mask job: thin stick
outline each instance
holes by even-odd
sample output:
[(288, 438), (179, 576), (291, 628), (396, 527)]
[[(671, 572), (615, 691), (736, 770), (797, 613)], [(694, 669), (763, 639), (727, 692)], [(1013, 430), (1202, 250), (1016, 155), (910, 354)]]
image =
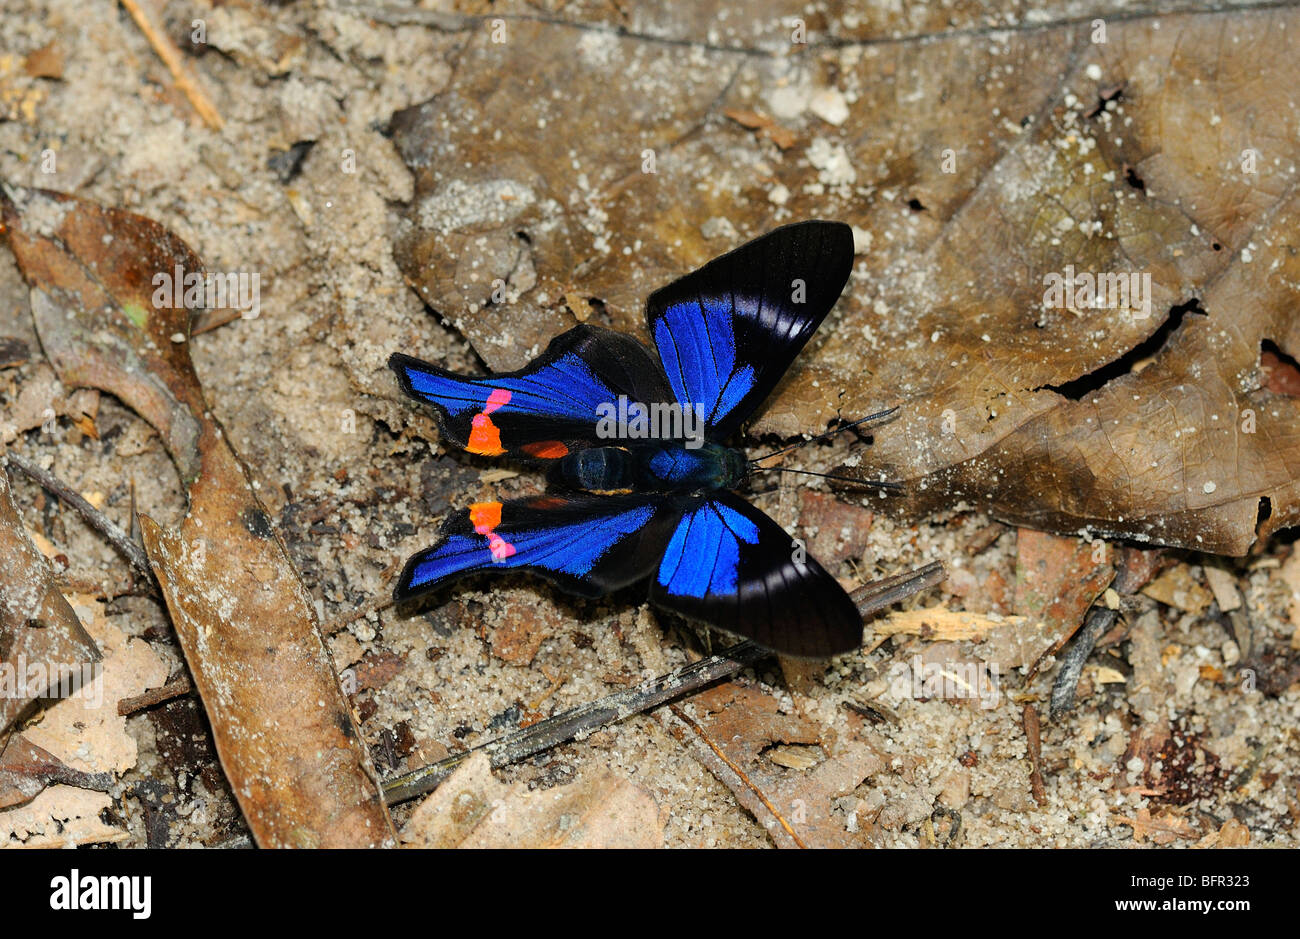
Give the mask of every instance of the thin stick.
[(1112, 628), (1118, 617), (1117, 611), (1102, 607), (1094, 607), (1087, 617), (1083, 626), (1076, 634), (1073, 642), (1061, 658), (1061, 664), (1052, 689), (1050, 699), (1049, 716), (1052, 721), (1058, 721), (1074, 707), (1076, 690), (1084, 665), (1094, 649), (1098, 639)]
[(1035, 707), (1030, 701), (1024, 705), (1022, 716), (1022, 724), (1026, 735), (1027, 751), (1031, 763), (1030, 784), (1032, 797), (1039, 806), (1046, 805), (1047, 799), (1041, 769), (1041, 732), (1039, 716)]
[[(383, 795), (390, 806), (431, 792), (474, 752), (486, 752), (493, 769), (508, 765), (634, 715), (645, 712), (722, 679), (727, 678), (774, 653), (748, 639), (730, 647), (722, 653), (698, 661), (640, 685), (578, 707), (472, 749), (384, 782)], [(852, 596), (859, 610), (873, 612), (944, 579), (943, 564), (935, 562), (919, 570), (890, 577), (855, 590)]]
[(923, 590), (941, 583), (947, 576), (944, 564), (940, 561), (934, 561), (920, 568), (875, 581), (855, 589), (850, 595), (864, 619), (885, 608)]
[(5, 462), (19, 470), (80, 514), (90, 526), (101, 533), (135, 568), (152, 582), (153, 574), (144, 548), (79, 494), (50, 473), (13, 451), (7, 451), (4, 455)]
[(183, 676), (158, 688), (147, 691), (140, 695), (119, 700), (117, 709), (119, 716), (127, 716), (158, 704), (190, 693), (194, 689), (188, 677)]
[(223, 126), (223, 120), (210, 100), (202, 90), (191, 78), (185, 68), (179, 52), (166, 36), (154, 28), (144, 11), (135, 0), (119, 0), (130, 14), (153, 49), (169, 70), (177, 87), (184, 93), (199, 116), (213, 130), (220, 131)]

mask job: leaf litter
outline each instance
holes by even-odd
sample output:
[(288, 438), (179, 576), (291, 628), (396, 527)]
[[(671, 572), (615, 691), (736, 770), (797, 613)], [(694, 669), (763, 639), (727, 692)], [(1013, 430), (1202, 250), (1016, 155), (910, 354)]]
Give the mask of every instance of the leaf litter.
[[(1043, 527), (1065, 535), (1061, 558), (1093, 556), (1071, 533), (1123, 534), (1238, 555), (1252, 544), (1262, 494), (1271, 499), (1264, 535), (1292, 517), (1287, 469), (1256, 458), (1240, 434), (1245, 475), (1201, 480), (1180, 469), (1181, 503), (1154, 473), (1128, 492), (1129, 465), (1089, 435), (1088, 412), (1124, 419), (1123, 391), (1152, 382), (1181, 410), (1209, 364), (1258, 362), (1258, 373), (1204, 405), (1256, 403), (1256, 418), (1287, 421), (1294, 323), (1280, 312), (1254, 337), (1250, 310), (1283, 310), (1282, 296), (1258, 298), (1260, 258), (1272, 268), (1286, 212), (1276, 163), (1256, 192), (1195, 161), (1196, 131), (1172, 142), (1150, 129), (1170, 105), (1187, 127), (1232, 125), (1250, 109), (1208, 100), (1223, 79), (1196, 81), (1226, 30), (1227, 14), (1159, 14), (1110, 23), (1110, 43), (1092, 48), (1058, 10), (991, 32), (975, 13), (871, 9), (814, 22), (810, 47), (791, 55), (784, 9), (759, 1), (722, 23), (695, 9), (589, 10), (572, 24), (508, 17), (515, 44), (494, 50), (474, 14), (224, 7), (213, 40), (227, 55), (192, 62), (221, 100), (266, 100), (266, 76), (287, 77), (276, 99), (257, 112), (227, 113), (222, 137), (195, 128), (182, 98), (156, 118), (134, 88), (149, 46), (113, 20), (90, 16), (85, 26), (121, 40), (93, 51), (61, 36), (63, 82), (0, 71), (0, 85), (18, 89), (8, 153), (29, 152), (36, 120), (68, 123), (56, 184), (153, 215), (226, 268), (258, 259), (276, 316), (231, 322), (191, 343), (206, 390), (317, 608), (343, 619), (385, 590), (391, 561), (419, 545), (445, 509), (493, 491), (528, 492), (527, 477), (489, 488), (436, 448), (431, 424), (397, 402), (381, 362), (396, 347), (467, 369), (525, 359), (565, 326), (584, 319), (637, 331), (648, 290), (742, 240), (795, 216), (843, 217), (857, 227), (858, 272), (840, 308), (753, 430), (789, 437), (885, 403), (902, 402), (905, 416), (863, 444), (804, 450), (815, 468), (884, 468), (919, 494), (902, 517), (887, 503), (813, 505), (792, 489), (759, 496), (764, 507), (836, 553), (836, 573), (852, 582), (940, 557), (955, 565), (939, 594), (905, 603), (904, 615), (942, 603), (954, 613), (1053, 620), (1031, 652), (1055, 645), (1101, 597), (1054, 560), (1038, 569), (1039, 597), (1022, 587), (1020, 558)], [(796, 689), (765, 666), (746, 679), (758, 714), (800, 714), (800, 741), (763, 742), (768, 719), (753, 722), (735, 765), (769, 774), (773, 806), (785, 774), (814, 774), (843, 741), (871, 743), (886, 768), (815, 791), (816, 815), (844, 827), (825, 836), (877, 844), (941, 844), (943, 822), (960, 843), (1108, 844), (1131, 837), (1113, 818), (1167, 817), (1163, 753), (1188, 753), (1196, 791), (1195, 753), (1211, 753), (1244, 782), (1228, 791), (1215, 773), (1192, 805), (1234, 815), (1230, 824), (1179, 808), (1204, 844), (1288, 840), (1298, 792), (1283, 729), (1296, 722), (1285, 543), (1270, 542), (1231, 567), (1248, 615), (1242, 624), (1119, 589), (1123, 621), (1098, 642), (1069, 718), (1040, 728), (1045, 808), (1031, 799), (1019, 697), (1048, 693), (1053, 656), (1024, 687), (1013, 654), (969, 638), (877, 633), (873, 650), (807, 674)], [(485, 741), (536, 709), (553, 714), (687, 661), (693, 639), (642, 612), (576, 605), (544, 590), (513, 586), (492, 599), (471, 589), (407, 621), (373, 612), (345, 626), (358, 661), (408, 663), (385, 681), (350, 692), (368, 744), (402, 724), (416, 742), (389, 771)], [(668, 812), (667, 844), (766, 844), (765, 809), (743, 810), (724, 770), (707, 769), (656, 720), (635, 719), (497, 775), (542, 787), (610, 771), (639, 781)], [(1060, 315), (1041, 326), (1041, 275), (1072, 260), (1108, 271), (1125, 259), (1152, 268), (1158, 290), (1152, 319)], [(114, 434), (105, 448), (56, 415), (57, 433), (23, 441), (69, 467), (72, 446), (97, 446), (105, 464), (154, 468), (140, 477), (142, 510), (175, 520), (187, 487), (169, 484), (162, 444), (107, 395), (95, 423)], [(1003, 664), (1004, 704), (988, 710), (948, 696), (914, 696), (891, 665), (981, 662)], [(1143, 446), (1190, 454), (1197, 473), (1233, 449), (1168, 433), (1138, 405)], [(1280, 40), (1286, 9), (1233, 12), (1242, 50), (1256, 34)], [(159, 615), (134, 605), (129, 628), (175, 656)], [(304, 140), (315, 140), (286, 186), (264, 162)], [(85, 119), (91, 73), (116, 96), (108, 119)], [(0, 272), (6, 303), (25, 316), (29, 301), (11, 268)], [(965, 559), (959, 556), (989, 530), (988, 513), (1017, 525)], [(94, 538), (71, 530), (69, 558), (100, 557)], [(1195, 554), (1167, 559), (1193, 583), (1208, 577)], [(636, 96), (681, 102), (655, 118), (636, 111)], [(49, 185), (6, 155), (0, 176)], [(1152, 61), (1178, 37), (1179, 62), (1152, 75)], [(30, 26), (19, 49), (34, 54), (52, 38)], [(520, 102), (529, 82), (570, 94)], [(121, 154), (121, 166), (96, 176), (94, 153)], [(1170, 709), (1195, 721), (1193, 745), (1167, 717)], [(1197, 219), (1198, 237), (1165, 199), (1161, 187)], [(511, 53), (513, 78), (498, 91), (500, 52)], [(496, 195), (473, 220), (465, 193)], [(1220, 190), (1233, 211), (1190, 203)], [(943, 145), (955, 147), (959, 172), (942, 171)], [(536, 608), (535, 626), (519, 631), (518, 606)], [(1162, 332), (1165, 311), (1200, 299)], [(351, 147), (358, 171), (340, 173), (338, 155)], [(658, 173), (640, 172), (644, 149), (656, 151)], [(20, 338), (28, 328), (16, 317), (0, 333)], [(1092, 84), (1111, 98), (1093, 115)], [(1220, 346), (1202, 320), (1231, 334)], [(1098, 681), (1102, 665), (1128, 682)], [(7, 375), (29, 377), (21, 355)], [(472, 161), (467, 174), (433, 170)], [(1077, 49), (1064, 83), (1056, 70)]]

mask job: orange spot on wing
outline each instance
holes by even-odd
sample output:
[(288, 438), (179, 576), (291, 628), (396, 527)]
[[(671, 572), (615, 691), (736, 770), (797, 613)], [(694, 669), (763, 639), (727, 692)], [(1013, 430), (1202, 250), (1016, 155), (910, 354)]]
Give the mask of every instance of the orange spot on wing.
[(568, 455), (569, 451), (566, 445), (559, 441), (549, 440), (547, 441), (539, 441), (523, 445), (522, 450), (533, 457), (544, 459), (559, 459)]
[(470, 519), (477, 533), (486, 535), (501, 524), (502, 503), (498, 501), (477, 503), (471, 505), (469, 512)]
[(483, 413), (473, 416), (471, 430), (466, 448), (468, 452), (481, 455), (494, 456), (502, 454), (506, 451), (501, 445), (500, 432), (489, 416)]
[(493, 530), (501, 524), (502, 503), (498, 502), (475, 503), (471, 506), (469, 512), (470, 519), (477, 533), (488, 537), (489, 549), (494, 561), (500, 562), (516, 553), (516, 548)]

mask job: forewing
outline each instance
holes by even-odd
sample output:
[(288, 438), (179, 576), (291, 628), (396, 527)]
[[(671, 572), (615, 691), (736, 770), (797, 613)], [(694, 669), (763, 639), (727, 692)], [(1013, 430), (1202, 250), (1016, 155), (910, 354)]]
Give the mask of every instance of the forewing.
[(580, 325), (555, 338), (540, 356), (521, 370), (478, 378), (460, 376), (399, 352), (388, 361), (408, 395), (432, 404), (444, 441), (472, 453), (540, 463), (559, 458), (574, 450), (596, 445), (600, 405), (616, 406), (620, 395), (636, 402), (668, 401), (670, 393), (659, 364), (642, 344), (630, 336), (597, 327)]
[(600, 496), (585, 495), (559, 496), (549, 495), (526, 499), (478, 503), (447, 518), (437, 545), (410, 557), (398, 581), (394, 597), (400, 601), (421, 594), (462, 576), (487, 571), (527, 571), (549, 580), (568, 593), (594, 598), (647, 579), (655, 570), (678, 515), (671, 501), (656, 495)]
[(841, 294), (852, 268), (853, 239), (850, 227), (840, 222), (806, 221), (781, 227), (711, 262), (652, 294), (647, 305), (648, 327), (674, 395), (682, 406), (701, 407), (710, 438), (722, 439), (735, 430), (770, 393)]
[(781, 654), (819, 658), (851, 651), (861, 644), (862, 622), (855, 605), (838, 582), (811, 557), (801, 557), (790, 537), (769, 517), (734, 494), (724, 491), (696, 498), (683, 506), (678, 524), (669, 539), (650, 587), (650, 599), (657, 606), (755, 640)]

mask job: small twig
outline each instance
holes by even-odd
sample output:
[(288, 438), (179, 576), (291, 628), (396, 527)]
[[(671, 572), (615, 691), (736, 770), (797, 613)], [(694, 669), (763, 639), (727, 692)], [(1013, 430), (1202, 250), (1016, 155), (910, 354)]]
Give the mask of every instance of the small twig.
[(242, 318), (242, 311), (237, 309), (224, 308), (207, 310), (199, 314), (192, 326), (190, 334), (192, 338), (225, 325), (238, 319)]
[[(598, 729), (652, 709), (736, 673), (774, 653), (748, 639), (721, 652), (639, 685), (578, 707), (472, 749), (384, 782), (384, 799), (391, 805), (431, 792), (474, 752), (486, 752), (493, 768), (509, 765)], [(916, 571), (897, 575), (860, 587), (852, 596), (859, 610), (876, 611), (944, 579), (942, 563), (935, 562)]]
[(1041, 770), (1041, 732), (1039, 716), (1036, 709), (1032, 703), (1026, 703), (1023, 710), (1022, 719), (1027, 741), (1027, 751), (1031, 762), (1030, 785), (1033, 798), (1039, 806), (1045, 805), (1047, 801), (1044, 782)]
[(128, 11), (151, 46), (170, 72), (176, 85), (186, 96), (195, 110), (207, 125), (214, 130), (221, 131), (224, 122), (208, 97), (189, 75), (181, 59), (179, 51), (169, 39), (152, 25), (144, 11), (135, 0), (120, 0), (124, 8)]
[(706, 658), (634, 688), (625, 690), (555, 716), (503, 737), (386, 782), (383, 787), (386, 801), (391, 805), (432, 791), (473, 753), (486, 752), (494, 769), (511, 764), (592, 731), (655, 707), (733, 674), (771, 655), (770, 651), (747, 640), (730, 647), (724, 654)]
[(865, 618), (912, 595), (942, 582), (946, 577), (946, 571), (942, 561), (935, 561), (918, 569), (878, 580), (855, 589), (850, 595), (861, 615)]
[(182, 676), (158, 688), (147, 691), (140, 695), (119, 700), (117, 709), (119, 716), (127, 716), (164, 702), (190, 693), (194, 689), (188, 677)]
[(144, 548), (78, 493), (53, 475), (10, 449), (4, 455), (5, 462), (19, 470), (80, 514), (90, 526), (101, 533), (125, 558), (136, 569), (152, 582), (153, 574)]
[(1054, 682), (1050, 698), (1049, 717), (1054, 722), (1059, 720), (1074, 707), (1076, 690), (1084, 665), (1094, 649), (1098, 639), (1111, 629), (1117, 618), (1117, 611), (1102, 607), (1094, 607), (1086, 619), (1084, 625), (1076, 634), (1073, 642), (1062, 656), (1060, 669)]
[(669, 705), (672, 714), (680, 721), (710, 750), (720, 763), (733, 773), (742, 784), (752, 792), (784, 830), (797, 847), (803, 848), (809, 847), (798, 835), (791, 824), (772, 803), (759, 786), (752, 781), (740, 766), (736, 764), (708, 734), (705, 730), (676, 704)]

